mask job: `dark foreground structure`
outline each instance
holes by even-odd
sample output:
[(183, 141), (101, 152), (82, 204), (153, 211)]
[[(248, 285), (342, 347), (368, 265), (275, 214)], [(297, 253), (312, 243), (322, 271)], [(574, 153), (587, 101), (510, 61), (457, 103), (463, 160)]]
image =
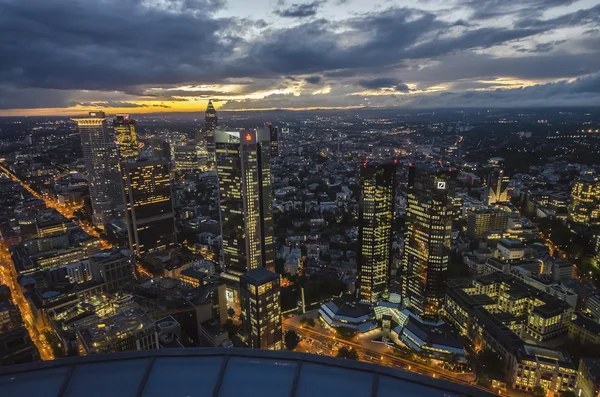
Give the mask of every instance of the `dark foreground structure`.
[(420, 375), (367, 363), (299, 353), (249, 349), (196, 348), (192, 349), (170, 349), (128, 352), (71, 358), (0, 368), (0, 396), (5, 397), (70, 397), (83, 396), (87, 397), (106, 396), (116, 397), (217, 396), (289, 396), (302, 397), (325, 396), (331, 397), (398, 396), (456, 397), (461, 396), (484, 397), (492, 395), (478, 389)]

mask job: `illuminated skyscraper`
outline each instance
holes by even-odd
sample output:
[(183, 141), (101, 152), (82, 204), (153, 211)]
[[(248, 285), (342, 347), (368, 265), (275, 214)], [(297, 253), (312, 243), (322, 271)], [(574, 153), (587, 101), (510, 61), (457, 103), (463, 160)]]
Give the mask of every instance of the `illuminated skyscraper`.
[(175, 167), (175, 171), (181, 172), (184, 171), (196, 171), (199, 169), (200, 163), (199, 165), (197, 146), (192, 144), (187, 145), (179, 145), (173, 147), (173, 158)]
[(207, 156), (207, 164), (206, 164), (209, 169), (213, 169), (215, 166), (215, 131), (218, 125), (218, 118), (217, 113), (211, 101), (209, 101), (205, 113), (205, 141)]
[(573, 225), (583, 230), (584, 228), (600, 226), (600, 177), (595, 175), (586, 175), (580, 177), (575, 181), (571, 191), (571, 202), (569, 206), (569, 219)]
[(113, 127), (115, 132), (115, 136), (120, 152), (120, 157), (122, 161), (138, 158), (139, 152), (136, 128), (136, 124), (135, 120), (130, 118), (128, 114), (123, 115), (117, 115), (113, 122)]
[(126, 217), (130, 247), (138, 256), (158, 250), (174, 248), (176, 241), (176, 236), (171, 185), (168, 160), (141, 160), (122, 163), (124, 198), (126, 205)]
[(120, 181), (118, 165), (119, 159), (117, 146), (115, 142), (114, 131), (107, 123), (104, 112), (90, 112), (88, 117), (72, 119), (77, 122), (85, 165), (87, 171), (93, 215), (93, 224), (102, 229), (106, 223), (114, 217), (122, 216), (123, 207), (122, 196), (120, 192)]
[(360, 169), (361, 193), (359, 213), (358, 261), (358, 288), (361, 300), (368, 302), (376, 302), (388, 288), (392, 256), (391, 254), (394, 213), (396, 162), (390, 163), (363, 163)]
[(491, 205), (496, 203), (500, 203), (509, 201), (508, 192), (508, 186), (510, 179), (505, 173), (504, 169), (500, 168), (494, 168), (488, 177), (487, 184), (484, 194), (486, 204)]
[(280, 303), (280, 276), (264, 268), (258, 268), (250, 270), (241, 277), (240, 282), (241, 305), (244, 316), (243, 323), (243, 331), (246, 337), (246, 341), (251, 348), (259, 349), (282, 350), (282, 325)]
[(222, 234), (222, 262), (228, 274), (238, 277), (249, 270), (261, 267), (274, 271), (274, 243), (272, 195), (271, 182), (270, 145), (269, 129), (264, 129), (227, 132), (216, 129), (215, 136), (216, 140), (217, 170), (219, 185), (220, 215)]
[(407, 215), (406, 220), (407, 228), (402, 265), (404, 303), (425, 321), (437, 321), (443, 308), (444, 292), (444, 287), (450, 251), (452, 223), (452, 200), (449, 194), (449, 176), (446, 171), (438, 169), (419, 168), (411, 166), (409, 170)]

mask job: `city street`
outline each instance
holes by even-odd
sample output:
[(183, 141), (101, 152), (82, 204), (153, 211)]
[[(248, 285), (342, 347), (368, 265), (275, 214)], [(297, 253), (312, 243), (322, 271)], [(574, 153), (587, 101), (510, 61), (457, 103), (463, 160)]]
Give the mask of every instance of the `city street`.
[[(354, 348), (358, 354), (358, 360), (409, 371), (468, 385), (474, 386), (475, 377), (474, 373), (456, 373), (437, 367), (415, 362), (401, 357), (394, 353), (394, 348), (385, 344), (371, 341), (379, 336), (377, 331), (356, 337), (351, 340), (345, 340), (336, 335), (335, 330), (321, 327), (318, 320), (313, 328), (299, 324), (301, 315), (283, 319), (283, 331), (295, 330), (302, 340), (295, 351), (332, 356), (336, 356), (338, 350), (342, 347)], [(310, 317), (315, 317), (315, 311), (306, 315)], [(489, 392), (491, 390), (479, 387)]]

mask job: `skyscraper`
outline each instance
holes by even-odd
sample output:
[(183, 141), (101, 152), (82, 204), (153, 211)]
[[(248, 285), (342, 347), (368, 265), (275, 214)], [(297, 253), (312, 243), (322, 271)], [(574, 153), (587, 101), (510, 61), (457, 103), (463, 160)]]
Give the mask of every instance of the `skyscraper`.
[(268, 125), (270, 133), (271, 149), (271, 157), (275, 157), (279, 155), (279, 132), (278, 128), (269, 123)]
[(120, 217), (123, 209), (122, 198), (120, 188), (118, 164), (119, 158), (113, 130), (107, 123), (104, 112), (90, 112), (88, 117), (72, 119), (77, 122), (85, 165), (87, 171), (93, 215), (93, 224), (101, 228), (113, 217)]
[(217, 113), (211, 101), (209, 100), (205, 114), (205, 141), (207, 156), (207, 167), (211, 169), (215, 168), (215, 131), (218, 125), (218, 120)]
[(403, 286), (403, 293), (406, 305), (410, 308), (425, 321), (438, 321), (443, 306), (445, 278), (448, 264), (451, 240), (452, 220), (452, 201), (449, 195), (449, 175), (445, 170), (411, 166), (409, 170), (408, 191), (408, 200), (406, 221), (407, 227), (402, 264)]
[(359, 209), (359, 230), (357, 263), (358, 261), (358, 288), (361, 300), (368, 302), (376, 302), (389, 286), (389, 279), (392, 257), (391, 253), (394, 216), (395, 184), (396, 170), (397, 165), (395, 161), (391, 163), (362, 163), (360, 170), (361, 193)]
[(176, 236), (168, 160), (141, 160), (122, 163), (124, 199), (126, 206), (126, 217), (130, 247), (138, 256), (158, 250), (174, 248), (176, 241)]
[(484, 192), (485, 202), (487, 205), (491, 205), (497, 203), (505, 202), (509, 201), (508, 192), (508, 186), (510, 179), (505, 173), (504, 168), (494, 168), (488, 176), (487, 185)]
[(273, 211), (272, 200), (270, 152), (270, 138), (268, 128), (255, 130), (235, 131), (231, 132), (219, 130), (215, 131), (217, 170), (219, 185), (219, 195), (222, 236), (222, 262), (228, 274), (238, 277), (252, 269), (264, 267), (274, 271)]
[(136, 124), (135, 120), (130, 118), (128, 114), (117, 115), (113, 122), (113, 127), (115, 132), (115, 136), (120, 152), (121, 161), (138, 158), (139, 152), (136, 128)]
[(246, 337), (246, 341), (251, 348), (260, 349), (278, 350), (282, 349), (282, 325), (280, 303), (280, 276), (264, 268), (258, 268), (250, 270), (241, 277), (240, 282), (241, 305), (244, 316), (243, 323), (243, 331)]

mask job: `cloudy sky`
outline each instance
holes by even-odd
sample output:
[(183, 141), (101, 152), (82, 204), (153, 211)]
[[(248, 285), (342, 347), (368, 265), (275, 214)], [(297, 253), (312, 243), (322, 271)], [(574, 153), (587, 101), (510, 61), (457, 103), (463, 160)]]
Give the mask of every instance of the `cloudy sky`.
[(600, 0), (30, 0), (0, 0), (0, 115), (69, 115), (102, 108), (110, 112), (202, 111), (211, 97), (219, 108), (231, 110), (280, 108), (413, 107), (599, 106), (600, 102)]

